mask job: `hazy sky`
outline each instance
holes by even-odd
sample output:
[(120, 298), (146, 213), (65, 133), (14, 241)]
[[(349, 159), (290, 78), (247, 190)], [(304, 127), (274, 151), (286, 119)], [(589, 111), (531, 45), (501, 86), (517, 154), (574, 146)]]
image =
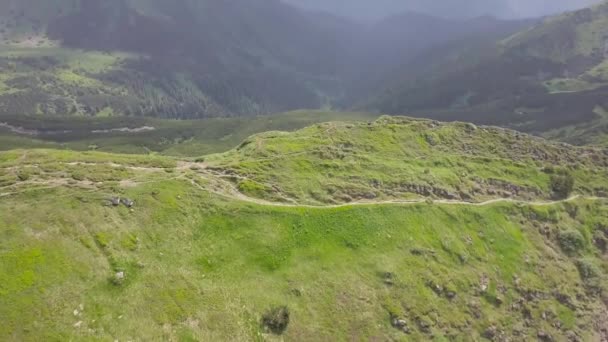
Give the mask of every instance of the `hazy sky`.
[(320, 9), (343, 15), (365, 20), (376, 19), (408, 10), (425, 12), (441, 16), (471, 17), (488, 14), (496, 16), (509, 18), (518, 17), (534, 17), (582, 7), (601, 1), (598, 0), (283, 0), (289, 3), (295, 4), (305, 8)]

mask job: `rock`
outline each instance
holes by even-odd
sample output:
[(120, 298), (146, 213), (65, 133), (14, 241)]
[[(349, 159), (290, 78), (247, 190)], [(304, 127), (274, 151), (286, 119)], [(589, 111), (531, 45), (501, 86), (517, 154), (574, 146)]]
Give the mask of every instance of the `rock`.
[(76, 328), (82, 327), (81, 326), (83, 322), (81, 321), (76, 322), (73, 326)]
[(478, 127), (474, 124), (470, 123), (466, 123), (465, 125), (465, 129), (470, 133), (476, 131), (477, 131)]
[(418, 256), (430, 255), (434, 255), (433, 256), (437, 253), (434, 250), (430, 249), (417, 248), (413, 248), (410, 250), (411, 254)]
[(118, 206), (121, 202), (120, 198), (116, 197), (114, 197), (110, 199), (110, 202), (112, 206)]
[(446, 291), (445, 294), (447, 298), (451, 300), (455, 298), (457, 294), (455, 293), (457, 292), (451, 291)]
[(582, 341), (574, 331), (570, 330), (565, 333), (565, 335), (566, 337), (569, 342), (578, 342)]
[(418, 318), (417, 321), (418, 326), (423, 333), (427, 334), (431, 333), (431, 322), (427, 321), (429, 320), (422, 317), (420, 318)]
[(122, 271), (115, 273), (114, 278), (113, 276), (112, 282), (116, 285), (120, 285), (124, 282), (125, 278), (125, 273)]
[(513, 279), (515, 287), (518, 288), (521, 286), (521, 279), (518, 275), (514, 275), (514, 281)]
[(539, 340), (549, 342), (554, 341), (553, 337), (544, 331), (539, 331), (537, 334), (537, 338), (538, 336)]
[(391, 324), (394, 328), (398, 329), (407, 334), (408, 333), (411, 331), (407, 325), (407, 322), (403, 319), (393, 316), (393, 318), (391, 320)]
[(490, 340), (494, 340), (498, 333), (498, 330), (496, 326), (491, 326), (484, 330), (484, 331), (482, 335), (485, 338)]
[(468, 308), (473, 317), (477, 318), (475, 319), (480, 319), (482, 316), (481, 304), (477, 301), (470, 301), (468, 304)]
[(127, 198), (123, 198), (119, 201), (128, 208), (132, 208), (134, 205), (135, 204), (133, 200)]
[(427, 281), (427, 284), (426, 284), (436, 295), (440, 296), (443, 294), (444, 290), (444, 288), (438, 284), (432, 281)]
[(490, 284), (490, 280), (488, 276), (484, 274), (481, 279), (480, 282), (480, 290), (483, 294), (484, 293), (488, 290)]

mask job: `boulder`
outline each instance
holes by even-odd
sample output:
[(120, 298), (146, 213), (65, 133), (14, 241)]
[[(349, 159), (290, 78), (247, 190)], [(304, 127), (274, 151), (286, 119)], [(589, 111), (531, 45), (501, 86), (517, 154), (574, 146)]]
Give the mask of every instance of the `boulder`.
[(411, 331), (407, 325), (407, 321), (401, 318), (394, 316), (392, 316), (391, 321), (391, 326), (407, 334), (408, 333)]
[(133, 200), (127, 198), (123, 198), (119, 201), (128, 208), (129, 208), (133, 207), (135, 203), (134, 202)]

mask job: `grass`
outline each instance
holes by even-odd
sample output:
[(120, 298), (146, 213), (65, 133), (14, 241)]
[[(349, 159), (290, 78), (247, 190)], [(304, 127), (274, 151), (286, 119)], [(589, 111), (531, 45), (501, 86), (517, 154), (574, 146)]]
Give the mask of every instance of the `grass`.
[[(264, 206), (241, 201), (218, 191), (210, 169), (179, 166), (179, 159), (156, 155), (125, 155), (88, 151), (22, 149), (0, 152), (0, 318), (0, 340), (257, 340), (479, 340), (492, 326), (511, 339), (535, 339), (541, 330), (560, 340), (573, 333), (582, 340), (596, 340), (604, 307), (608, 267), (597, 237), (608, 236), (608, 203), (604, 200), (578, 199), (571, 202), (540, 206), (506, 203), (478, 206), (423, 203), (412, 205), (373, 205), (316, 208)], [(390, 189), (391, 179), (432, 180), (434, 186), (455, 187), (462, 179), (499, 177), (516, 184), (543, 187), (550, 177), (543, 160), (537, 160), (534, 150), (576, 174), (579, 194), (598, 187), (606, 178), (593, 150), (566, 147), (507, 131), (463, 124), (440, 124), (426, 121), (384, 117), (373, 123), (322, 123), (291, 133), (272, 132), (252, 136), (238, 148), (225, 154), (200, 157), (213, 168), (226, 164), (243, 175), (238, 188), (249, 195), (279, 200), (285, 189), (298, 188), (298, 202), (325, 202), (321, 189), (330, 183), (367, 191), (370, 178), (377, 189)], [(266, 316), (284, 306), (289, 312), (289, 325), (273, 334), (263, 323)], [(111, 206), (108, 201), (113, 196), (135, 200), (135, 207)], [(409, 335), (391, 325), (395, 317), (406, 322)]]
[[(606, 169), (599, 160), (605, 158), (600, 152), (587, 149), (594, 157), (589, 158), (581, 157), (584, 150), (548, 142), (526, 135), (500, 129), (461, 124), (441, 124), (425, 120), (417, 120), (399, 117), (383, 117), (372, 123), (328, 123), (315, 125), (292, 133), (270, 132), (251, 137), (234, 150), (222, 154), (209, 156), (205, 159), (211, 168), (240, 184), (241, 190), (255, 197), (282, 195), (284, 201), (293, 200), (310, 203), (341, 203), (359, 200), (385, 200), (427, 196), (442, 199), (482, 199), (500, 196), (526, 198), (551, 198), (549, 167), (560, 167), (571, 171), (577, 178), (578, 190), (584, 193), (592, 193), (606, 189)], [(243, 178), (257, 183), (243, 185)]]
[[(224, 200), (197, 189), (182, 180), (158, 181), (119, 191), (138, 202), (135, 211), (105, 206), (99, 193), (67, 188), (30, 192), (0, 201), (0, 212), (12, 214), (0, 216), (0, 237), (0, 314), (4, 322), (0, 329), (0, 338), (11, 340), (86, 339), (135, 339), (258, 340), (266, 336), (260, 320), (269, 309), (286, 305), (292, 316), (283, 338), (291, 340), (402, 339), (408, 336), (390, 326), (390, 314), (404, 318), (412, 328), (410, 339), (424, 340), (431, 336), (419, 325), (427, 322), (434, 337), (461, 340), (478, 337), (491, 324), (508, 331), (515, 324), (511, 307), (527, 291), (541, 291), (550, 295), (525, 303), (534, 310), (528, 327), (524, 327), (521, 336), (534, 336), (543, 323), (542, 311), (554, 312), (557, 320), (586, 339), (588, 315), (574, 319), (573, 312), (554, 298), (549, 289), (556, 289), (592, 312), (599, 304), (590, 297), (577, 297), (582, 291), (575, 263), (566, 257), (556, 258), (535, 225), (550, 225), (552, 230), (567, 227), (589, 233), (598, 221), (607, 219), (606, 207), (599, 203), (580, 201), (571, 205), (579, 210), (577, 218), (572, 218), (563, 205), (539, 208), (497, 205), (480, 208), (435, 205), (358, 207), (331, 209), (271, 208)], [(429, 287), (432, 282), (457, 293), (452, 301)], [(478, 294), (480, 278), (490, 278), (489, 293)], [(125, 281), (118, 284), (111, 281), (117, 272), (125, 272)], [(559, 337), (564, 332), (550, 326), (548, 331)], [(585, 255), (594, 255), (593, 247), (587, 242)], [(391, 274), (391, 283), (386, 283), (384, 274)], [(502, 305), (494, 303), (497, 296), (501, 297)]]

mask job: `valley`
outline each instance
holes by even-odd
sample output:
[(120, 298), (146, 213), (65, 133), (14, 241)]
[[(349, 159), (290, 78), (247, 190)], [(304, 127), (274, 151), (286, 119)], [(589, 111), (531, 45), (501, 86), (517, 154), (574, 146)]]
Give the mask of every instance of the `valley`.
[[(608, 2), (553, 3), (541, 8), (531, 3), (467, 0), (451, 6), (409, 0), (400, 5), (368, 5), (369, 12), (342, 18), (339, 13), (358, 12), (354, 4), (308, 4), (277, 0), (57, 0), (0, 0), (0, 341), (531, 341), (608, 342), (608, 54)], [(373, 22), (361, 22), (391, 8), (409, 8)], [(519, 11), (551, 16), (535, 18), (515, 14)], [(315, 11), (316, 6), (334, 7), (334, 12)], [(492, 12), (498, 17), (472, 15)]]

